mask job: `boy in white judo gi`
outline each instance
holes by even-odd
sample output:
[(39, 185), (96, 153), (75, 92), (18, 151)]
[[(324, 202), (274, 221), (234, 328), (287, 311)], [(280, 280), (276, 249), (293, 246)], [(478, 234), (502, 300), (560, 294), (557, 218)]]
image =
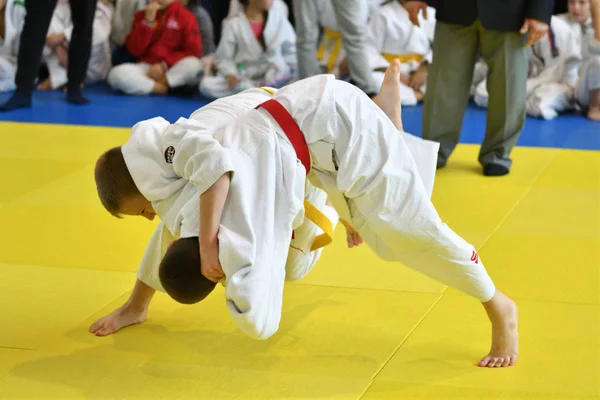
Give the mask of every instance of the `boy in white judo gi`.
[[(548, 32), (545, 36), (529, 48), (529, 76), (526, 87), (527, 95), (527, 114), (536, 117), (547, 119), (554, 119), (559, 113), (574, 109), (575, 103), (573, 94), (577, 79), (577, 73), (581, 59), (580, 48), (577, 44), (574, 34), (565, 22), (560, 18), (553, 16)], [(487, 107), (488, 99), (487, 80), (483, 80), (477, 85), (474, 95), (474, 102), (481, 107)]]
[(276, 8), (272, 7), (272, 0), (240, 0), (244, 10), (226, 21), (223, 26), (223, 32), (218, 46), (214, 56), (214, 61), (217, 72), (217, 76), (205, 76), (200, 83), (200, 92), (208, 98), (221, 98), (249, 88), (263, 86), (280, 87), (296, 77), (297, 71), (296, 49), (295, 44), (296, 38), (293, 28), (285, 15)]
[[(73, 27), (71, 16), (71, 9), (67, 1), (59, 1), (53, 15), (47, 37), (43, 56), (49, 70), (49, 77), (37, 86), (37, 90), (55, 90), (67, 84), (68, 49)], [(114, 5), (112, 0), (98, 0), (96, 7), (96, 11), (94, 19), (91, 53), (86, 76), (86, 83), (94, 83), (106, 80), (111, 67), (111, 58), (110, 39), (111, 23), (114, 12)]]
[[(474, 248), (442, 222), (430, 200), (438, 144), (420, 140), (402, 131), (400, 99), (400, 63), (393, 62), (375, 103), (357, 88), (330, 75), (321, 75), (288, 85), (257, 109), (246, 114), (214, 137), (195, 130), (191, 124), (184, 122), (173, 125), (151, 122), (138, 124), (123, 151), (125, 165), (140, 193), (115, 193), (102, 202), (114, 214), (138, 215), (152, 205), (161, 218), (163, 202), (172, 209), (178, 199), (170, 198), (182, 180), (192, 182), (200, 195), (200, 217), (199, 244), (202, 274), (212, 282), (225, 278), (228, 309), (242, 330), (256, 338), (268, 338), (278, 329), (284, 273), (269, 266), (280, 264), (287, 255), (287, 247), (294, 228), (301, 222), (304, 176), (307, 172), (311, 183), (323, 189), (341, 218), (350, 221), (364, 239), (382, 258), (397, 261), (476, 298), (481, 301), (492, 324), (492, 345), (490, 353), (480, 361), (479, 366), (502, 367), (513, 365), (518, 357), (517, 309), (515, 303), (497, 290)], [(230, 197), (239, 200), (239, 212), (235, 217), (221, 211)], [(157, 154), (164, 158), (161, 175), (147, 168), (149, 159), (157, 159)]]
[(374, 81), (380, 86), (384, 78), (385, 70), (393, 59), (401, 60), (401, 99), (402, 105), (415, 105), (423, 99), (426, 87), (427, 72), (432, 59), (432, 50), (431, 45), (434, 39), (435, 23), (435, 9), (429, 6), (425, 15), (419, 13), (420, 26), (416, 26), (410, 21), (408, 13), (404, 7), (404, 0), (390, 0), (382, 5), (371, 17), (368, 24), (367, 47)]
[(26, 12), (23, 0), (0, 0), (0, 92), (15, 90), (15, 75), (20, 38), (24, 23)]
[(582, 63), (579, 72), (579, 77), (575, 91), (575, 97), (578, 104), (586, 110), (587, 117), (592, 120), (600, 121), (600, 1), (596, 0), (568, 0), (569, 13), (558, 16), (569, 25), (572, 30), (582, 54)]

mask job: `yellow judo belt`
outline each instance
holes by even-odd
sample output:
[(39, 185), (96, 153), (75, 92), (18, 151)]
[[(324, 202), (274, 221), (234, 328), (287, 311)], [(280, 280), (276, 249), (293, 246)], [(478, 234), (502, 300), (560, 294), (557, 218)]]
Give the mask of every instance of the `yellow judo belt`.
[[(311, 251), (313, 251), (323, 247), (331, 243), (333, 239), (333, 226), (331, 220), (316, 207), (306, 200), (304, 200), (305, 217), (312, 222), (324, 232), (324, 233), (316, 237), (311, 247)], [(268, 87), (262, 87), (261, 89), (273, 96), (276, 91), (276, 89)]]
[(423, 60), (424, 56), (419, 54), (396, 54), (382, 53), (382, 55), (387, 61), (391, 63), (394, 59), (398, 59), (402, 63), (406, 63), (411, 61), (415, 61), (420, 62)]
[(330, 54), (326, 64), (327, 66), (327, 71), (331, 71), (335, 66), (340, 52), (342, 47), (342, 42), (341, 35), (339, 32), (324, 28), (324, 36), (317, 52), (317, 58), (319, 61), (323, 60), (325, 51), (329, 43), (333, 41), (333, 47)]

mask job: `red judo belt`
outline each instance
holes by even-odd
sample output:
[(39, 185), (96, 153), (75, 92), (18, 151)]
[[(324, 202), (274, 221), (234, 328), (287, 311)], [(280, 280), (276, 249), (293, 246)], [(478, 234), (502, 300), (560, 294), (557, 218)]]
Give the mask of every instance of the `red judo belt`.
[(298, 158), (304, 166), (307, 174), (310, 172), (311, 166), (310, 153), (304, 135), (291, 115), (277, 100), (270, 99), (256, 107), (257, 109), (261, 107), (269, 113), (278, 124), (290, 141), (296, 153)]

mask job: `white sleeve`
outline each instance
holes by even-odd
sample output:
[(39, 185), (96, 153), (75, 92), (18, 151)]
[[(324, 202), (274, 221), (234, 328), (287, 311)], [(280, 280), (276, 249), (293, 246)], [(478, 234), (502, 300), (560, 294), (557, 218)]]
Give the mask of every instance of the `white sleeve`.
[(224, 76), (231, 75), (238, 75), (237, 65), (233, 61), (237, 52), (237, 42), (235, 36), (235, 25), (237, 22), (237, 17), (224, 23), (222, 35), (214, 56), (214, 63), (219, 73)]
[(296, 35), (294, 30), (292, 26), (286, 19), (283, 23), (280, 40), (281, 52), (282, 56), (286, 63), (289, 67), (292, 72), (292, 74), (296, 74), (298, 70), (297, 65), (296, 40)]
[(147, 246), (138, 269), (137, 274), (138, 279), (147, 285), (158, 291), (164, 292), (164, 289), (161, 284), (159, 277), (159, 267), (162, 259), (171, 241), (175, 240), (175, 237), (171, 235), (169, 231), (161, 221), (157, 226)]
[(162, 148), (168, 163), (171, 156), (174, 173), (192, 183), (197, 189), (200, 195), (205, 192), (224, 174), (228, 172), (234, 172), (234, 162), (230, 150), (225, 148), (212, 136), (211, 131), (199, 130), (194, 121), (182, 119), (170, 126), (165, 133), (162, 142)]

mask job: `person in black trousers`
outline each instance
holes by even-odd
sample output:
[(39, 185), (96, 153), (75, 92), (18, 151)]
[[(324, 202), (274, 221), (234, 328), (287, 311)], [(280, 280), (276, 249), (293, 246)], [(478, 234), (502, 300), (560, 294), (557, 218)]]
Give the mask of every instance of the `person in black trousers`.
[[(21, 37), (15, 81), (17, 88), (13, 95), (4, 105), (0, 106), (0, 111), (6, 111), (21, 108), (30, 107), (32, 92), (41, 62), (41, 57), (51, 19), (58, 0), (26, 0), (25, 5), (27, 13)], [(93, 24), (97, 0), (70, 0), (71, 13), (74, 27), (69, 47), (68, 81), (67, 88), (67, 101), (74, 104), (87, 104), (88, 100), (82, 96), (81, 87), (85, 78), (91, 51)]]
[[(445, 166), (458, 141), (472, 83), (473, 71), (479, 50), (489, 67), (487, 85), (489, 96), (485, 137), (479, 153), (479, 160), (485, 176), (500, 176), (508, 174), (511, 164), (510, 154), (519, 137), (525, 122), (528, 63), (527, 47), (546, 35), (554, 6), (554, 0), (436, 0), (436, 26), (433, 47), (433, 60), (429, 70), (423, 113), (423, 137), (440, 143), (438, 158), (438, 169)], [(405, 6), (414, 24), (418, 25), (417, 15), (419, 11), (426, 12), (428, 3), (416, 0), (409, 0)]]

